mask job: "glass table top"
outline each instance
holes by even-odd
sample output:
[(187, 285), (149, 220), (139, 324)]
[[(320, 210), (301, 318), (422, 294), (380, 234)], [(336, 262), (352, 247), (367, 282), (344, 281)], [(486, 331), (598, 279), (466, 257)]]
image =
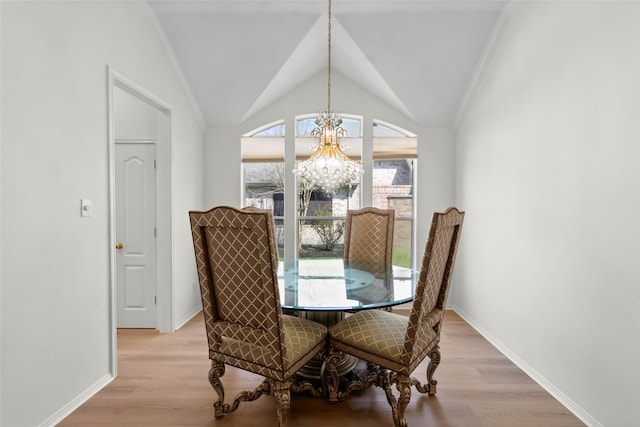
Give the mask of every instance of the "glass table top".
[(314, 311), (351, 311), (392, 306), (412, 301), (419, 274), (417, 271), (396, 266), (383, 277), (376, 277), (367, 271), (346, 267), (342, 259), (302, 259), (278, 262), (278, 283), (282, 308), (284, 309)]

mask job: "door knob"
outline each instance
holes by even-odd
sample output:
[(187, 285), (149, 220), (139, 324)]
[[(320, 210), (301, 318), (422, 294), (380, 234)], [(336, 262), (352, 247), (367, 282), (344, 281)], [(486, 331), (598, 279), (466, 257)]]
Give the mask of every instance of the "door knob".
[(123, 244), (120, 242), (118, 242), (115, 246), (116, 249), (121, 249), (123, 248)]

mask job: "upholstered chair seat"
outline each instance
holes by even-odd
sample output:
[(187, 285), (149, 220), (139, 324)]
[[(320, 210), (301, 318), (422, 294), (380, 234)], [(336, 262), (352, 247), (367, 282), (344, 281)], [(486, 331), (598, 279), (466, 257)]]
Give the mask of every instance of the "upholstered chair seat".
[(318, 353), (317, 344), (326, 337), (327, 330), (324, 325), (305, 319), (287, 315), (282, 315), (282, 321), (284, 337), (284, 343), (282, 363), (276, 367), (271, 363), (272, 358), (280, 356), (269, 349), (252, 341), (240, 340), (222, 336), (222, 342), (214, 344), (210, 350), (210, 355), (228, 364), (272, 378), (284, 381), (294, 375), (308, 360), (310, 352), (312, 356)]
[[(397, 314), (379, 310), (367, 310), (348, 317), (332, 329), (330, 335), (334, 342), (339, 341), (350, 348), (350, 353), (357, 357), (378, 365), (384, 366), (401, 374), (409, 375), (425, 357), (417, 354), (411, 361), (409, 354), (405, 352), (406, 334), (409, 323), (408, 317)], [(437, 335), (431, 326), (424, 331), (422, 338), (426, 341), (427, 347), (436, 339)]]

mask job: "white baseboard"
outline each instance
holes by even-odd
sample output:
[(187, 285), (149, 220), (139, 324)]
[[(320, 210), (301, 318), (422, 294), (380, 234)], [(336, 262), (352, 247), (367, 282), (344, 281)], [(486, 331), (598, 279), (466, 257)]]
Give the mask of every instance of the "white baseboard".
[[(64, 419), (116, 378), (110, 374), (103, 377), (71, 401), (40, 424), (38, 427), (53, 427)], [(178, 330), (199, 313), (203, 309), (200, 307), (196, 307), (180, 321), (176, 328)]]
[(39, 427), (52, 427), (60, 422), (107, 385), (116, 378), (109, 374), (103, 377), (78, 396), (71, 401), (39, 425)]
[(202, 306), (197, 306), (199, 307), (196, 307), (179, 321), (176, 326), (175, 328), (176, 332), (178, 330), (187, 323), (194, 317), (199, 313), (202, 311)]
[(585, 410), (549, 381), (535, 369), (528, 364), (493, 335), (477, 325), (477, 323), (456, 306), (446, 308), (454, 311), (481, 335), (502, 353), (506, 357), (523, 371), (564, 406), (589, 427), (605, 427), (594, 418)]

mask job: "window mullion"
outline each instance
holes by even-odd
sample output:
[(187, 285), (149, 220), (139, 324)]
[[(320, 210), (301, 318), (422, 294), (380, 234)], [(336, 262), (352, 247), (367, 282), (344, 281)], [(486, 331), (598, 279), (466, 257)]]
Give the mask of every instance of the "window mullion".
[(294, 118), (287, 118), (285, 121), (285, 159), (284, 166), (285, 170), (284, 215), (284, 259), (291, 259), (297, 258), (297, 212), (297, 191), (295, 177), (291, 172), (294, 168), (296, 155), (295, 150), (295, 122)]
[(362, 158), (362, 162), (365, 172), (361, 179), (361, 206), (373, 206), (373, 164), (373, 122), (371, 118), (363, 118)]

